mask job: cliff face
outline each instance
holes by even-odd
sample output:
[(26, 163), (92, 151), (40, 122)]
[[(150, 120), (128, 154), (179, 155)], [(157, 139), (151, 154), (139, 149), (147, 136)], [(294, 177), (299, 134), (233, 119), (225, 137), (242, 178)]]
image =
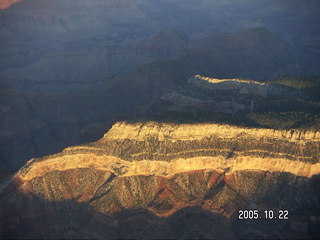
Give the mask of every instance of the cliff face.
[[(58, 154), (31, 160), (9, 181), (1, 183), (1, 195), (6, 197), (1, 201), (2, 217), (7, 220), (2, 223), (5, 236), (16, 237), (80, 237), (139, 237), (152, 238), (156, 237), (171, 238), (179, 237), (232, 238), (237, 236), (242, 238), (259, 236), (265, 238), (275, 237), (290, 238), (297, 236), (312, 237), (317, 231), (313, 229), (320, 221), (319, 194), (319, 183), (320, 165), (319, 161), (320, 151), (319, 147), (320, 133), (316, 131), (285, 131), (245, 128), (214, 124), (172, 124), (151, 122), (143, 123), (129, 123), (121, 122), (114, 125), (110, 131), (100, 140), (90, 144), (68, 148)], [(238, 220), (238, 209), (259, 209), (262, 215), (263, 210), (275, 209), (286, 209), (291, 213), (288, 220), (277, 220), (278, 228), (273, 230), (274, 220), (253, 222)], [(170, 227), (173, 222), (178, 228)]]
[[(23, 92), (26, 101), (20, 101), (20, 96), (13, 96), (0, 101), (0, 111), (4, 112), (4, 124), (0, 124), (0, 141), (6, 143), (0, 147), (0, 160), (15, 171), (29, 159), (58, 151), (67, 146), (91, 141), (92, 137), (81, 141), (72, 141), (77, 133), (91, 124), (108, 121), (116, 115), (114, 109), (119, 109), (121, 113), (151, 101), (163, 94), (164, 89), (169, 89), (179, 84), (184, 85), (186, 79), (195, 74), (203, 74), (218, 77), (250, 77), (262, 79), (279, 74), (289, 73), (297, 75), (318, 73), (317, 61), (318, 56), (317, 25), (319, 3), (313, 0), (303, 4), (299, 1), (287, 0), (281, 3), (275, 0), (258, 6), (259, 12), (254, 2), (233, 0), (226, 2), (195, 1), (191, 0), (174, 2), (167, 0), (159, 2), (147, 0), (128, 1), (104, 0), (33, 0), (29, 1), (1, 0), (0, 5), (0, 27), (0, 80), (3, 85), (13, 91)], [(241, 111), (248, 106), (242, 103), (238, 104), (221, 101), (216, 106), (220, 112), (229, 112)], [(195, 102), (196, 106), (201, 105), (201, 109), (209, 109), (205, 102)], [(82, 110), (73, 112), (75, 100)], [(287, 22), (294, 22), (296, 28), (287, 28)], [(98, 113), (82, 114), (92, 110), (92, 104)], [(7, 122), (13, 122), (22, 129), (17, 129)], [(53, 114), (59, 104), (59, 113)], [(99, 101), (94, 97), (100, 94)], [(23, 138), (19, 134), (23, 131)]]
[(278, 97), (284, 94), (288, 97), (293, 94), (289, 92), (289, 91), (278, 86), (273, 85), (255, 81), (251, 80), (233, 79), (218, 79), (200, 76), (199, 74), (194, 77), (189, 79), (189, 83), (199, 87), (214, 90), (228, 90), (226, 91), (238, 90), (240, 94), (245, 95), (249, 95), (254, 96), (254, 95), (262, 97)]
[[(7, 110), (4, 116), (4, 124), (0, 124), (0, 141), (5, 142), (0, 148), (0, 161), (5, 163), (15, 171), (31, 158), (50, 154), (68, 146), (98, 139), (89, 137), (81, 141), (74, 140), (77, 133), (91, 124), (113, 121), (118, 113), (125, 113), (150, 102), (161, 96), (165, 90), (180, 85), (184, 86), (187, 78), (197, 73), (219, 76), (259, 77), (271, 76), (280, 70), (295, 64), (294, 57), (281, 40), (270, 37), (273, 33), (251, 30), (236, 34), (214, 35), (202, 40), (192, 40), (179, 31), (170, 31), (154, 26), (148, 17), (149, 10), (158, 8), (147, 7), (146, 12), (136, 11), (137, 7), (131, 0), (129, 6), (117, 6), (117, 1), (70, 1), (22, 1), (0, 12), (0, 21), (4, 23), (0, 33), (3, 43), (0, 47), (1, 57), (0, 75), (1, 82), (13, 92), (20, 92), (9, 96), (1, 96), (0, 107)], [(212, 106), (204, 102), (195, 102), (195, 106), (205, 110), (214, 108), (221, 112), (233, 113), (248, 108), (248, 103), (236, 103), (221, 100)], [(281, 63), (274, 63), (274, 53), (279, 57)], [(248, 48), (245, 40), (255, 43)], [(262, 59), (268, 63), (259, 64)], [(105, 130), (96, 133), (101, 136)], [(242, 61), (253, 57), (251, 61)], [(187, 99), (180, 99), (184, 104)], [(234, 55), (240, 49), (241, 53)], [(233, 40), (239, 38), (243, 41)], [(22, 139), (20, 133), (24, 132)], [(129, 27), (133, 32), (128, 32)], [(159, 29), (163, 30), (158, 34)]]

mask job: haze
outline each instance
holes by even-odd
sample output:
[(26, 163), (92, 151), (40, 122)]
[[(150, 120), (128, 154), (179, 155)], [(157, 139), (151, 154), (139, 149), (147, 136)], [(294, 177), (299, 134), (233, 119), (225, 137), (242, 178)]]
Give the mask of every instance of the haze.
[(266, 80), (282, 75), (295, 75), (306, 76), (319, 74), (319, 53), (320, 41), (319, 18), (320, 6), (319, 1), (284, 0), (256, 1), (251, 0), (207, 1), (179, 0), (181, 1), (129, 0), (24, 0), (19, 2), (1, 0), (0, 5), (0, 54), (1, 114), (0, 134), (1, 144), (1, 162), (6, 169), (15, 170), (23, 165), (28, 159), (56, 152), (67, 146), (91, 141), (99, 138), (116, 120), (139, 110), (142, 105), (147, 104), (164, 94), (167, 90), (186, 84), (187, 79), (197, 74), (221, 78), (246, 78), (258, 80)]

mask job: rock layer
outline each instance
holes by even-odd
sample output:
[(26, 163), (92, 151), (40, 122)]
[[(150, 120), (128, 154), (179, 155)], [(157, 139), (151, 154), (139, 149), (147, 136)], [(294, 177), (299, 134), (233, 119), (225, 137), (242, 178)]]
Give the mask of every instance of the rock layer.
[[(2, 217), (7, 220), (2, 225), (4, 237), (63, 237), (67, 238), (80, 236), (102, 238), (137, 237), (152, 238), (156, 237), (169, 238), (187, 237), (220, 238), (224, 236), (228, 238), (239, 236), (243, 238), (259, 236), (265, 238), (291, 238), (295, 236), (312, 237), (315, 233), (314, 226), (319, 223), (319, 178), (320, 171), (319, 156), (319, 131), (280, 131), (269, 129), (254, 129), (214, 124), (174, 124), (150, 122), (144, 123), (131, 123), (119, 122), (98, 141), (87, 145), (71, 147), (57, 154), (37, 159), (32, 159), (9, 181), (2, 183), (0, 193), (5, 197), (1, 202)], [(257, 225), (250, 225), (250, 221), (242, 221), (238, 219), (239, 209), (259, 209), (262, 215), (265, 209), (287, 209), (290, 213), (290, 219), (281, 221), (277, 220), (278, 227), (275, 231), (272, 222), (264, 221)], [(177, 226), (182, 225), (183, 229), (168, 229), (171, 222), (180, 222)], [(222, 225), (224, 231), (212, 231)], [(204, 228), (194, 223), (196, 217)], [(87, 225), (85, 219), (91, 219)], [(51, 235), (54, 231), (59, 235)]]

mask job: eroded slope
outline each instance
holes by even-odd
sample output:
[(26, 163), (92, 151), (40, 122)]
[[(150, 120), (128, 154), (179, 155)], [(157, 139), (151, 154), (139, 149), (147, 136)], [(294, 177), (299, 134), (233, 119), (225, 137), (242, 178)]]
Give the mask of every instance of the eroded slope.
[[(46, 237), (50, 236), (77, 237), (82, 236), (104, 238), (108, 236), (128, 238), (139, 236), (149, 238), (159, 237), (170, 238), (200, 236), (207, 238), (215, 238), (225, 236), (232, 239), (236, 236), (245, 237), (257, 235), (264, 238), (275, 236), (279, 238), (291, 238), (296, 236), (311, 237), (315, 234), (314, 226), (319, 223), (319, 183), (318, 176), (320, 172), (319, 155), (319, 132), (297, 130), (283, 131), (268, 129), (241, 128), (228, 125), (210, 124), (174, 124), (150, 122), (142, 123), (121, 122), (114, 125), (110, 131), (99, 141), (81, 146), (70, 147), (58, 154), (31, 160), (8, 182), (2, 184), (1, 194), (6, 197), (1, 201), (2, 217), (8, 220), (2, 224), (5, 236), (16, 237)], [(272, 222), (264, 221), (257, 225), (253, 225), (238, 220), (238, 209), (254, 209), (262, 211), (266, 209), (289, 209), (290, 219), (278, 222), (278, 230), (273, 229)], [(198, 213), (203, 224), (208, 217), (210, 227), (199, 228), (192, 220), (188, 229), (169, 229), (170, 222), (184, 222)], [(212, 231), (219, 226), (224, 226), (224, 232)], [(153, 231), (146, 231), (146, 226), (152, 227)], [(86, 218), (90, 219), (89, 224), (84, 224)], [(249, 224), (246, 228), (241, 228), (242, 224)], [(59, 235), (51, 235), (54, 230)], [(63, 219), (57, 224), (57, 218)], [(27, 235), (26, 226), (30, 228)], [(41, 218), (47, 219), (41, 222)]]

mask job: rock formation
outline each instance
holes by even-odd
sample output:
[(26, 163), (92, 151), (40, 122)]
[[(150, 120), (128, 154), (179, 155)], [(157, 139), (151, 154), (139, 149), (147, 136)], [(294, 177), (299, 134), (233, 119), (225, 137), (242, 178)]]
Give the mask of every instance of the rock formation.
[[(31, 160), (12, 177), (1, 185), (1, 208), (3, 221), (4, 237), (68, 237), (128, 238), (132, 237), (153, 238), (203, 237), (208, 238), (237, 238), (258, 237), (271, 238), (313, 237), (317, 232), (314, 228), (320, 221), (319, 195), (320, 153), (320, 132), (296, 130), (284, 131), (269, 129), (257, 129), (215, 124), (176, 124), (149, 122), (141, 123), (118, 122), (99, 141), (85, 145), (70, 147), (57, 154)], [(281, 209), (289, 210), (289, 220), (238, 220), (239, 209), (258, 209), (263, 217), (263, 211), (273, 209), (276, 213)], [(172, 222), (177, 223), (176, 227), (169, 227)], [(85, 228), (84, 223), (87, 217), (89, 222)], [(277, 229), (273, 229), (274, 224), (278, 225)]]
[[(299, 238), (315, 238), (319, 237), (320, 209), (319, 152), (320, 104), (319, 100), (320, 82), (318, 78), (280, 79), (274, 77), (285, 74), (300, 75), (319, 74), (319, 0), (271, 0), (263, 2), (231, 0), (227, 1), (161, 0), (0, 0), (0, 238), (59, 239), (89, 238), (106, 239), (124, 238), (145, 239), (155, 238), (166, 239)], [(259, 210), (261, 218), (239, 220), (240, 210)], [(279, 211), (286, 211), (290, 216), (286, 219), (265, 219), (265, 210), (272, 211), (279, 218)], [(207, 78), (197, 74), (231, 79)], [(264, 82), (245, 80), (237, 78), (253, 78)]]

